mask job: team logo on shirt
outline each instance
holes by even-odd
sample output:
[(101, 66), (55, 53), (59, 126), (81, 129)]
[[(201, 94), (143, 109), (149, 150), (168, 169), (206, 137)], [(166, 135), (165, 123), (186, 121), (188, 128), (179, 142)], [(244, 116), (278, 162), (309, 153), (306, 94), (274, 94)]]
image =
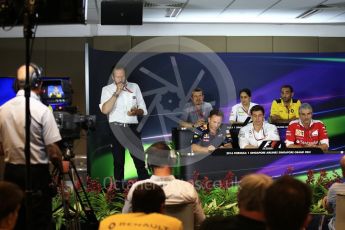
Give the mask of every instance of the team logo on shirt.
[(314, 130), (311, 134), (311, 136), (316, 137), (314, 136), (318, 136), (318, 130)]
[(203, 137), (203, 141), (206, 142), (208, 142), (210, 137), (209, 138), (209, 134), (206, 133)]
[(304, 136), (304, 131), (299, 129), (296, 129), (295, 132), (295, 136), (305, 137)]

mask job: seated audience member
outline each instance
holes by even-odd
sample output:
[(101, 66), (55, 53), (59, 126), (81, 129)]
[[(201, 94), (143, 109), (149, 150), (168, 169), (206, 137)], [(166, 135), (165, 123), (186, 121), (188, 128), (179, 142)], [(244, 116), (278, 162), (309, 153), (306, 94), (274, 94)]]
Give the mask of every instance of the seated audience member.
[(260, 105), (254, 105), (250, 111), (253, 122), (241, 128), (238, 136), (239, 140), (239, 145), (241, 149), (248, 149), (252, 148), (252, 149), (260, 147), (263, 141), (279, 141), (280, 137), (276, 126), (268, 123), (264, 121), (264, 117), (265, 113), (264, 108)]
[(250, 110), (254, 105), (258, 105), (256, 103), (252, 103), (251, 100), (251, 92), (249, 89), (245, 88), (245, 89), (240, 90), (239, 97), (240, 95), (240, 103), (233, 106), (231, 111), (230, 118), (229, 117), (230, 124), (241, 124), (245, 122), (248, 118), (248, 116), (250, 120)]
[(19, 210), (24, 196), (24, 194), (20, 188), (16, 185), (12, 183), (3, 181), (0, 181), (0, 229), (10, 230), (14, 229), (18, 215)]
[(195, 132), (193, 136), (191, 150), (195, 153), (212, 153), (215, 149), (219, 147), (232, 148), (232, 141), (231, 137), (230, 130), (225, 127), (226, 126), (221, 124), (224, 116), (222, 112), (217, 109), (213, 109), (210, 113), (208, 120), (208, 123), (197, 128), (196, 128)]
[(160, 186), (156, 184), (145, 182), (147, 183), (142, 183), (135, 188), (132, 195), (133, 213), (111, 215), (100, 222), (99, 230), (106, 230), (110, 229), (123, 230), (132, 229), (130, 230), (151, 229), (158, 229), (179, 230), (183, 230), (182, 222), (175, 218), (161, 214), (163, 212), (165, 199), (166, 199), (164, 192)]
[(313, 113), (312, 107), (307, 103), (303, 103), (299, 109), (299, 113), (300, 119), (292, 121), (289, 125), (286, 132), (286, 139), (285, 143), (288, 148), (320, 148), (324, 151), (327, 151), (329, 146), (329, 141), (325, 125), (321, 121), (312, 119)]
[(298, 110), (301, 104), (300, 100), (296, 99), (293, 99), (294, 93), (292, 86), (288, 85), (285, 85), (281, 87), (281, 98), (273, 101), (271, 106), (270, 121), (272, 123), (288, 123), (293, 120), (299, 118)]
[(273, 183), (267, 190), (265, 195), (264, 202), (264, 209), (266, 221), (267, 229), (270, 230), (301, 230), (306, 228), (309, 223), (311, 219), (309, 215), (310, 208), (312, 200), (312, 193), (310, 187), (306, 184), (290, 176), (284, 176), (273, 182)]
[(345, 192), (345, 156), (343, 156), (340, 161), (340, 165), (342, 172), (342, 174), (343, 178), (341, 183), (335, 183), (329, 188), (328, 193), (324, 200), (324, 205), (328, 212), (333, 214), (333, 216), (330, 221), (328, 226), (330, 230), (335, 230), (335, 221), (336, 199), (336, 195), (339, 194), (344, 194)]
[(147, 156), (147, 161), (150, 168), (153, 174), (150, 179), (145, 180), (136, 182), (131, 188), (128, 193), (122, 212), (127, 213), (133, 211), (133, 192), (137, 186), (143, 183), (149, 182), (157, 184), (162, 187), (165, 193), (166, 197), (165, 205), (169, 205), (188, 203), (193, 203), (193, 208), (195, 220), (195, 224), (198, 225), (205, 219), (205, 216), (197, 193), (193, 185), (188, 182), (176, 179), (172, 174), (172, 168), (175, 164), (175, 160), (171, 156), (171, 150), (169, 146), (164, 142), (158, 142), (153, 144), (146, 150)]
[(203, 91), (201, 88), (197, 88), (193, 90), (191, 98), (191, 102), (186, 104), (183, 110), (183, 113), (181, 119), (180, 125), (181, 127), (190, 128), (198, 127), (205, 124), (209, 115), (209, 114), (212, 109), (212, 105), (208, 102), (204, 102), (204, 96)]
[(227, 229), (232, 230), (241, 230), (245, 229), (256, 230), (265, 230), (265, 220), (263, 202), (266, 190), (272, 184), (272, 180), (269, 176), (262, 174), (251, 174), (246, 176), (240, 181), (239, 186), (237, 197), (239, 210), (239, 214), (230, 218), (231, 220), (229, 225)]

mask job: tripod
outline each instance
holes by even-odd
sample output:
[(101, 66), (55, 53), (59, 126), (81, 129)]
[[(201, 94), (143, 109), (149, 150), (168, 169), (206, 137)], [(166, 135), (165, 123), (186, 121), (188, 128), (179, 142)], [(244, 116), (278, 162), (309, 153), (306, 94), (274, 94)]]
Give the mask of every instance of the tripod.
[[(96, 230), (99, 224), (95, 215), (89, 199), (76, 168), (74, 163), (72, 159), (74, 155), (72, 151), (72, 144), (68, 143), (64, 152), (63, 157), (66, 165), (68, 165), (68, 171), (65, 176), (55, 168), (52, 175), (58, 175), (60, 181), (59, 185), (60, 189), (61, 200), (62, 204), (53, 211), (53, 213), (62, 208), (64, 212), (65, 226), (65, 230), (77, 230), (81, 229), (80, 222), (81, 218), (82, 219), (89, 224), (87, 225), (91, 227), (94, 226)], [(69, 188), (66, 184), (66, 180), (67, 174), (71, 183), (74, 196), (75, 203), (75, 207), (71, 206), (70, 201), (71, 200)], [(81, 190), (78, 190), (77, 184), (80, 186)], [(82, 211), (86, 216), (81, 215)], [(82, 199), (81, 192), (82, 194), (85, 199)]]

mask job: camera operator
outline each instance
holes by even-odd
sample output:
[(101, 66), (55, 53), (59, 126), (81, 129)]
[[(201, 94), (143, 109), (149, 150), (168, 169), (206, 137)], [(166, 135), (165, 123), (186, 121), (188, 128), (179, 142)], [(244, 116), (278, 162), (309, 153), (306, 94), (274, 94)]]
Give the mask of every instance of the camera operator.
[[(52, 213), (52, 192), (50, 187), (51, 179), (49, 168), (49, 160), (57, 167), (61, 170), (62, 166), (61, 161), (62, 155), (57, 143), (61, 138), (58, 128), (51, 110), (40, 101), (39, 93), (41, 89), (41, 82), (40, 77), (41, 71), (39, 67), (32, 63), (29, 65), (29, 77), (31, 93), (30, 100), (31, 122), (30, 142), (31, 156), (32, 198), (31, 216), (30, 220), (31, 224), (31, 229), (51, 229)], [(4, 154), (6, 163), (4, 177), (5, 180), (17, 184), (21, 189), (26, 190), (25, 181), (25, 176), (26, 172), (24, 148), (25, 148), (25, 103), (24, 90), (26, 74), (26, 66), (24, 65), (19, 67), (15, 84), (15, 87), (18, 91), (16, 97), (10, 100), (0, 108), (0, 154)], [(19, 214), (17, 224), (15, 229), (26, 229), (25, 218), (25, 208), (23, 204)]]

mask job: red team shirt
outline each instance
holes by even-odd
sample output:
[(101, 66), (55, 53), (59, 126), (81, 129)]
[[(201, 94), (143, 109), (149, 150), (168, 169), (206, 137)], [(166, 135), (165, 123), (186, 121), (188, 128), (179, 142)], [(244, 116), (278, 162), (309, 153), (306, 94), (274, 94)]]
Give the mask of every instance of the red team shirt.
[(325, 126), (321, 121), (317, 120), (312, 120), (309, 128), (306, 129), (300, 122), (300, 120), (293, 120), (295, 121), (291, 121), (287, 129), (286, 134), (286, 146), (288, 146), (292, 144), (301, 145), (307, 145), (327, 144), (329, 147), (329, 141), (327, 131)]

